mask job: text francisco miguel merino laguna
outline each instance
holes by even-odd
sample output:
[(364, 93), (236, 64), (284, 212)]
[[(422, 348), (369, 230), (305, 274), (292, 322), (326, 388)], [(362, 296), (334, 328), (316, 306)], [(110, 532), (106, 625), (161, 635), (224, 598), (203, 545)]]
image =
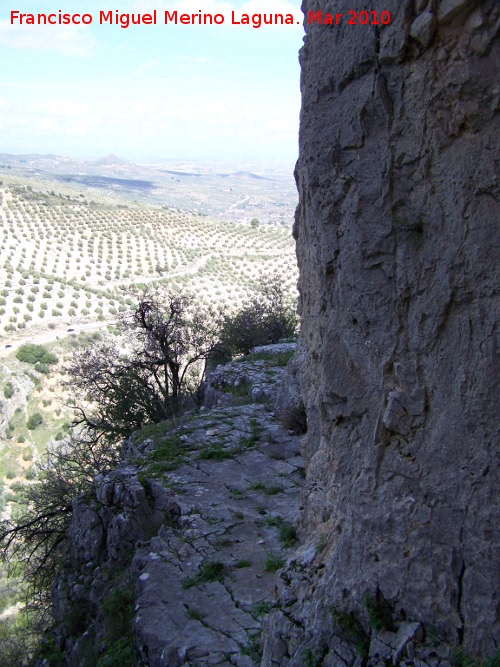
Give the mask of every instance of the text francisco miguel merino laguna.
[[(79, 14), (73, 14), (65, 13), (61, 10), (51, 13), (33, 14), (12, 10), (10, 14), (10, 23), (20, 25), (90, 25), (95, 21), (91, 13)], [(100, 11), (96, 22), (103, 24), (116, 25), (122, 28), (127, 28), (132, 25), (156, 25), (161, 16), (161, 12), (155, 10), (149, 13), (122, 13), (117, 10)], [(289, 25), (300, 24), (292, 14), (245, 14), (237, 15), (236, 11), (232, 11), (230, 24), (235, 25), (245, 25), (259, 28), (263, 25)], [(163, 18), (164, 24), (205, 25), (223, 25), (226, 21), (226, 17), (222, 13), (213, 14), (200, 12), (189, 14), (176, 11), (164, 11)]]

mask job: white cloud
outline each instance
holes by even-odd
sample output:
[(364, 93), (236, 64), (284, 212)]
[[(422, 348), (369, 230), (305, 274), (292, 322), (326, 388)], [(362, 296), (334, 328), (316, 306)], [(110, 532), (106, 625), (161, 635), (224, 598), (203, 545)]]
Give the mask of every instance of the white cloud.
[(73, 26), (31, 25), (18, 25), (12, 26), (8, 21), (0, 21), (0, 45), (12, 48), (29, 49), (45, 51), (52, 51), (66, 56), (81, 57), (89, 56), (92, 52), (95, 41), (86, 28)]
[(144, 116), (150, 115), (157, 114), (161, 111), (161, 106), (158, 104), (148, 104), (142, 103), (135, 106), (134, 111), (137, 114)]
[(143, 77), (150, 74), (160, 65), (160, 60), (151, 60), (144, 63), (132, 72), (132, 76), (137, 77)]
[(50, 116), (72, 118), (79, 117), (85, 114), (88, 110), (88, 104), (66, 100), (47, 100), (49, 101), (40, 102), (35, 108), (35, 112), (39, 112), (41, 114)]
[[(211, 154), (256, 154), (271, 144), (268, 154), (277, 155), (295, 150), (299, 108), (298, 69), (294, 41), (299, 46), (298, 26), (268, 26), (264, 29), (231, 25), (231, 11), (250, 14), (291, 13), (301, 16), (297, 0), (169, 0), (120, 0), (120, 12), (148, 12), (154, 8), (185, 13), (223, 13), (226, 17), (225, 27), (203, 26), (198, 29), (180, 25), (170, 31), (160, 25), (139, 32), (112, 30), (97, 25), (77, 30), (68, 26), (52, 29), (47, 26), (22, 26), (22, 30), (0, 22), (0, 45), (6, 45), (13, 65), (0, 82), (0, 121), (2, 141), (13, 152), (48, 150), (68, 154), (77, 147), (79, 151), (130, 154), (141, 151)], [(16, 68), (16, 47), (76, 56), (92, 55), (74, 66), (69, 58), (49, 58), (50, 66), (44, 67), (44, 53), (20, 59)], [(89, 11), (95, 16), (95, 0), (85, 0)], [(285, 62), (288, 52), (292, 64), (288, 70)], [(41, 65), (30, 70), (30, 65), (35, 59)]]
[(210, 58), (206, 56), (200, 55), (202, 56), (193, 56), (183, 55), (181, 56), (177, 56), (175, 60), (177, 63), (190, 65), (192, 64), (196, 65), (197, 64), (205, 64), (210, 62)]

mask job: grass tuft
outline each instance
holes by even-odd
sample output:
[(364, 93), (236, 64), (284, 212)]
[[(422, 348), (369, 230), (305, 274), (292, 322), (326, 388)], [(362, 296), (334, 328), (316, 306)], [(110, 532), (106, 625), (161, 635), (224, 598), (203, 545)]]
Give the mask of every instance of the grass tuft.
[(213, 561), (208, 561), (202, 564), (196, 576), (194, 577), (183, 579), (181, 583), (183, 589), (187, 589), (199, 585), (217, 581), (221, 583), (223, 582), (225, 574), (225, 566), (221, 561), (217, 560)]
[(275, 572), (283, 567), (285, 563), (285, 559), (281, 555), (269, 553), (266, 558), (265, 564), (263, 569), (268, 572)]

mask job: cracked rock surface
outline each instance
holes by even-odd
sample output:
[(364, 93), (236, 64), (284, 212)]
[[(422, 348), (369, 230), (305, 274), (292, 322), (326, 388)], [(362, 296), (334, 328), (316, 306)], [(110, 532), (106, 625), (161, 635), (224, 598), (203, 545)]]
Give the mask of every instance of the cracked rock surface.
[[(139, 582), (134, 630), (143, 664), (156, 665), (181, 665), (195, 662), (199, 665), (229, 664), (245, 666), (253, 664), (251, 657), (242, 655), (259, 637), (260, 621), (256, 610), (261, 603), (274, 604), (275, 573), (264, 570), (269, 555), (285, 557), (290, 551), (279, 541), (279, 527), (267, 524), (277, 519), (294, 526), (298, 518), (300, 488), (303, 484), (298, 438), (278, 431), (270, 422), (270, 415), (262, 405), (251, 405), (213, 411), (199, 435), (196, 430), (185, 440), (187, 444), (216, 439), (226, 448), (233, 446), (235, 434), (246, 433), (250, 419), (259, 428), (271, 428), (260, 437), (271, 439), (223, 460), (194, 460), (170, 474), (169, 479), (182, 494), (178, 499), (181, 512), (179, 527), (163, 527), (155, 538), (136, 552), (132, 565), (133, 574)], [(215, 564), (220, 568), (220, 581), (202, 582), (199, 575)], [(205, 435), (217, 429), (217, 435)]]
[[(296, 546), (295, 527), (298, 521), (301, 488), (304, 482), (299, 436), (283, 429), (273, 416), (272, 405), (251, 401), (252, 384), (248, 382), (246, 397), (239, 391), (225, 393), (225, 401), (234, 404), (187, 417), (174, 429), (158, 424), (136, 434), (125, 443), (123, 464), (109, 474), (95, 478), (95, 498), (77, 498), (68, 540), (65, 568), (54, 590), (54, 607), (59, 629), (58, 640), (65, 663), (74, 667), (96, 664), (109, 642), (110, 619), (105, 604), (119, 587), (129, 586), (133, 596), (132, 630), (136, 664), (152, 667), (228, 665), (249, 667), (258, 661), (262, 618), (275, 604), (276, 573)], [(255, 377), (255, 368), (239, 362), (232, 381), (242, 373)], [(260, 358), (258, 369), (271, 368), (271, 364)], [(224, 377), (230, 383), (230, 369), (224, 366)], [(284, 374), (283, 366), (272, 370), (278, 376)], [(75, 629), (69, 620), (76, 616), (79, 626)]]

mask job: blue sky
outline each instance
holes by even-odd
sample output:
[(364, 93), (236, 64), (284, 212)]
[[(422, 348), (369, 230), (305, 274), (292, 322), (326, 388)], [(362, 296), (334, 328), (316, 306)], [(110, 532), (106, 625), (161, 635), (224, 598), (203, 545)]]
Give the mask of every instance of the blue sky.
[[(0, 12), (0, 152), (47, 152), (93, 158), (112, 152), (129, 159), (189, 158), (238, 159), (296, 159), (300, 102), (298, 54), (303, 35), (299, 0), (171, 0), (119, 0), (113, 4), (100, 0), (74, 0), (58, 3), (52, 0), (2, 0)], [(91, 13), (95, 21), (91, 26), (10, 26), (10, 11), (55, 13), (59, 8), (68, 13)], [(165, 26), (162, 21), (164, 9), (194, 12), (222, 13), (225, 17), (225, 26)], [(159, 24), (155, 26), (132, 26), (127, 29), (98, 23), (99, 11), (149, 12), (158, 9)], [(237, 13), (294, 13), (294, 26), (268, 26), (255, 29), (250, 26), (231, 25), (231, 10)]]

